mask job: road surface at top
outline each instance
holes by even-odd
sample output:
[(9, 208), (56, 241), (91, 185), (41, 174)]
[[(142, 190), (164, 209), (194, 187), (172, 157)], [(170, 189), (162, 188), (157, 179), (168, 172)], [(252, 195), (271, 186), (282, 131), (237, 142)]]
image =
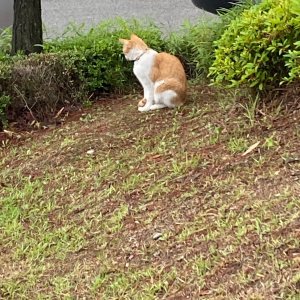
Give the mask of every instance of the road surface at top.
[(80, 24), (84, 23), (88, 27), (96, 24), (103, 20), (113, 18), (119, 16), (127, 19), (134, 18), (145, 20), (146, 19), (151, 19), (162, 28), (164, 32), (168, 32), (173, 31), (179, 28), (186, 19), (192, 22), (192, 23), (199, 19), (207, 20), (212, 15), (197, 8), (193, 5), (191, 0), (104, 0), (42, 0), (42, 13), (43, 21), (46, 27), (46, 33), (45, 37), (54, 36), (61, 34), (69, 23), (74, 22)]

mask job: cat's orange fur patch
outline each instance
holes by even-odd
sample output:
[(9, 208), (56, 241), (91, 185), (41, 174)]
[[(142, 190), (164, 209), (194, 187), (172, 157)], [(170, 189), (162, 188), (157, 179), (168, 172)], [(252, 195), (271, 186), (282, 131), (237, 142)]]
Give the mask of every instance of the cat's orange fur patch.
[(179, 59), (173, 55), (167, 54), (169, 53), (158, 53), (154, 61), (154, 65), (152, 69), (151, 76), (152, 81), (155, 82), (163, 80), (165, 82), (156, 88), (156, 92), (159, 93), (163, 92), (167, 90), (174, 90), (178, 95), (173, 101), (176, 106), (183, 104), (186, 100), (187, 81), (184, 69)]

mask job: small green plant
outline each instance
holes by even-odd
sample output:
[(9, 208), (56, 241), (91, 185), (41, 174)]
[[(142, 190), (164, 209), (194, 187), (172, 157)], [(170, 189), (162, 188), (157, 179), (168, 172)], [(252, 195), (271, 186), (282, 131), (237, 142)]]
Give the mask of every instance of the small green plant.
[(245, 112), (244, 111), (244, 116), (248, 119), (250, 126), (253, 127), (255, 122), (255, 116), (257, 108), (258, 101), (259, 99), (258, 94), (255, 98), (250, 100), (249, 103), (243, 104), (241, 104), (241, 105)]
[(196, 274), (198, 281), (199, 286), (203, 287), (205, 283), (205, 279), (204, 278), (206, 274), (210, 269), (212, 266), (210, 261), (202, 256), (196, 258), (194, 264), (193, 268)]
[(113, 233), (117, 232), (121, 229), (123, 225), (122, 220), (123, 222), (123, 218), (125, 218), (128, 213), (129, 210), (128, 205), (123, 204), (117, 209), (116, 209), (111, 217), (107, 222), (107, 224), (105, 224), (106, 229), (110, 232), (114, 232)]
[(210, 133), (209, 138), (209, 143), (212, 144), (216, 144), (219, 140), (220, 136), (222, 132), (222, 128), (216, 125), (214, 125), (210, 123), (207, 126), (208, 129)]
[(263, 146), (268, 149), (268, 150), (278, 146), (278, 141), (276, 139), (274, 134), (272, 134), (272, 135), (266, 138)]
[(240, 153), (246, 151), (248, 147), (248, 142), (245, 138), (241, 137), (239, 138), (233, 137), (229, 139), (228, 145), (228, 149), (233, 153)]
[(96, 293), (97, 291), (108, 278), (106, 277), (108, 277), (106, 273), (103, 273), (95, 277), (93, 281), (92, 282), (91, 289), (93, 293)]
[(52, 283), (55, 289), (56, 296), (57, 295), (64, 295), (65, 299), (68, 297), (70, 297), (69, 293), (70, 287), (71, 289), (71, 284), (68, 278), (60, 277), (62, 276), (58, 276), (54, 278), (53, 277)]

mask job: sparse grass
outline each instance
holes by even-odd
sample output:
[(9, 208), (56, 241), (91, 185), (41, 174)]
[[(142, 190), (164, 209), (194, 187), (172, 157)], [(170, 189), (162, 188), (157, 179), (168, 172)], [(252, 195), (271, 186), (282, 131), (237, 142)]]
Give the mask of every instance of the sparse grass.
[[(164, 110), (143, 114), (137, 112), (136, 103), (131, 102), (136, 96), (98, 102), (58, 128), (24, 135), (19, 145), (6, 140), (1, 150), (0, 173), (0, 299), (163, 299), (256, 299), (299, 299), (299, 269), (300, 245), (299, 230), (300, 206), (299, 163), (297, 157), (299, 146), (299, 110), (292, 113), (279, 109), (269, 113), (266, 107), (263, 111), (264, 115), (259, 119), (258, 102), (245, 109), (234, 102), (234, 94), (223, 95), (209, 88), (193, 86), (190, 103), (178, 110)], [(257, 140), (262, 143), (246, 156), (241, 155)]]
[(250, 146), (248, 143), (247, 139), (246, 139), (243, 137), (231, 137), (228, 142), (228, 148), (231, 153), (241, 153), (247, 150), (248, 146)]

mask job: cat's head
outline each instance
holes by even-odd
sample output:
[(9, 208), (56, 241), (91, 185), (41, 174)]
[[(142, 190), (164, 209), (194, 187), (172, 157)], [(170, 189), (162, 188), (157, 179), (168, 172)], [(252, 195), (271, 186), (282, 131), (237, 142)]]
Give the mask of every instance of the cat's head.
[(144, 53), (149, 49), (145, 42), (140, 38), (134, 34), (132, 34), (130, 39), (119, 39), (120, 43), (123, 44), (123, 52), (125, 56), (126, 59), (129, 60), (133, 61), (136, 60)]

